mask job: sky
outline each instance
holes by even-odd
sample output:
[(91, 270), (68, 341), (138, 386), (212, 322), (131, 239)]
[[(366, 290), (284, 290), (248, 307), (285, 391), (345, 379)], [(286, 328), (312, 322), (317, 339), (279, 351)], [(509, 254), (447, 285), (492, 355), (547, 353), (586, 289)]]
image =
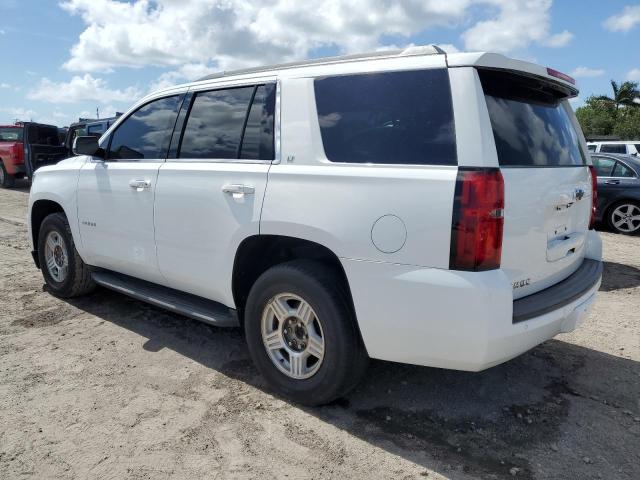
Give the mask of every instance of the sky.
[(156, 89), (199, 78), (215, 71), (326, 56), (434, 43), (449, 51), (493, 51), (554, 68), (576, 77), (581, 94), (572, 103), (575, 108), (591, 95), (610, 94), (610, 79), (640, 81), (640, 2), (621, 0), (338, 0), (312, 2), (301, 0), (37, 0), (0, 0), (0, 125), (24, 119), (64, 126), (82, 117), (111, 116), (117, 111), (124, 111), (139, 98)]

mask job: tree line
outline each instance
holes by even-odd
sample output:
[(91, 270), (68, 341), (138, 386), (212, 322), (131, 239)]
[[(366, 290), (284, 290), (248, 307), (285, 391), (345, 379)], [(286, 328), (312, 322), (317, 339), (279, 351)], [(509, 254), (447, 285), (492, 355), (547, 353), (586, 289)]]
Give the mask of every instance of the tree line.
[(581, 107), (576, 110), (577, 117), (585, 136), (615, 136), (623, 140), (640, 140), (640, 93), (637, 82), (626, 81), (620, 84), (611, 79), (612, 95), (590, 96)]

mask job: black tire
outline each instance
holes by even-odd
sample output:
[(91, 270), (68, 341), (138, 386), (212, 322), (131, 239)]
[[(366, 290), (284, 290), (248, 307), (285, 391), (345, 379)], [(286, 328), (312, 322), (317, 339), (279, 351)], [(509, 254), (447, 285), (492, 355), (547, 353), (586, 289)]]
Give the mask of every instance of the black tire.
[[(91, 292), (95, 287), (89, 268), (83, 261), (76, 250), (71, 231), (66, 216), (62, 213), (55, 213), (47, 216), (41, 224), (38, 239), (38, 257), (44, 279), (51, 293), (59, 298), (69, 298), (79, 296)], [(45, 253), (45, 246), (49, 232), (55, 232), (63, 239), (66, 250), (65, 254), (68, 260), (67, 276), (61, 281), (54, 279), (48, 268)]]
[[(635, 230), (630, 230), (630, 226), (626, 224), (621, 227), (623, 228), (616, 227), (614, 220), (614, 213), (619, 207), (623, 207), (626, 205), (630, 206), (634, 209), (634, 216), (640, 212), (640, 203), (630, 200), (618, 202), (611, 206), (607, 211), (605, 220), (608, 228), (613, 232), (628, 235), (640, 234), (640, 224), (636, 220), (631, 224), (636, 227)], [(615, 217), (619, 219), (621, 217)]]
[(15, 180), (14, 176), (8, 173), (2, 161), (0, 161), (0, 187), (5, 188), (12, 188), (15, 184)]
[[(358, 384), (368, 366), (368, 357), (357, 327), (343, 282), (333, 271), (316, 262), (302, 260), (288, 262), (271, 268), (261, 275), (252, 287), (246, 304), (244, 328), (250, 354), (259, 371), (273, 388), (284, 396), (298, 403), (311, 406), (326, 404), (344, 395)], [(324, 344), (324, 357), (318, 369), (310, 378), (294, 379), (279, 370), (273, 362), (262, 340), (262, 314), (268, 302), (275, 296), (285, 292), (299, 296), (311, 306), (321, 324)]]

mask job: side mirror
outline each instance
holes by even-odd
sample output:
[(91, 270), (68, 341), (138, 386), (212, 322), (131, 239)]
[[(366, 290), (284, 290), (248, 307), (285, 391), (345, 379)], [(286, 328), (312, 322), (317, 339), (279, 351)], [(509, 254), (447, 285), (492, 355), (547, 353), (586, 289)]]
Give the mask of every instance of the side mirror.
[(104, 159), (104, 150), (99, 146), (98, 142), (98, 138), (94, 136), (79, 136), (74, 139), (72, 150), (75, 155), (87, 155), (97, 157)]

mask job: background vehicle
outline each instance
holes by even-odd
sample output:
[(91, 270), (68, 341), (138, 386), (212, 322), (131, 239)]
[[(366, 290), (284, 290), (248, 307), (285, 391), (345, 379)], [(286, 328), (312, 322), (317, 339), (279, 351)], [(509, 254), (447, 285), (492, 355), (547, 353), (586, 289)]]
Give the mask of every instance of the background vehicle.
[(598, 194), (597, 219), (606, 223), (607, 226), (616, 232), (627, 234), (640, 232), (640, 158), (628, 155), (610, 154), (592, 154), (591, 158), (597, 174)]
[(64, 142), (65, 147), (67, 148), (68, 156), (72, 156), (73, 154), (72, 150), (73, 142), (76, 137), (90, 135), (99, 137), (123, 114), (117, 111), (116, 116), (102, 119), (92, 119), (80, 118), (78, 122), (72, 123), (67, 130)]
[(640, 151), (640, 141), (605, 141), (601, 142), (589, 142), (587, 145), (590, 152), (595, 153), (611, 153), (620, 154), (637, 155)]
[(31, 178), (34, 172), (42, 166), (54, 164), (66, 156), (66, 149), (59, 142), (58, 130), (56, 126), (27, 122), (12, 125), (0, 126), (0, 187), (12, 187), (16, 178)]
[(572, 79), (558, 71), (492, 54), (446, 54), (436, 47), (417, 47), (399, 51), (315, 60), (217, 75), (151, 94), (132, 107), (100, 138), (79, 136), (74, 145), (79, 155), (38, 174), (30, 194), (30, 230), (35, 258), (52, 293), (66, 298), (88, 292), (97, 284), (218, 326), (243, 325), (252, 359), (274, 389), (308, 405), (326, 403), (357, 384), (369, 357), (429, 366), (476, 371), (501, 363), (560, 333), (573, 330), (582, 321), (598, 289), (602, 273), (600, 238), (593, 229), (595, 176), (588, 163), (585, 143), (567, 99), (578, 94)]

